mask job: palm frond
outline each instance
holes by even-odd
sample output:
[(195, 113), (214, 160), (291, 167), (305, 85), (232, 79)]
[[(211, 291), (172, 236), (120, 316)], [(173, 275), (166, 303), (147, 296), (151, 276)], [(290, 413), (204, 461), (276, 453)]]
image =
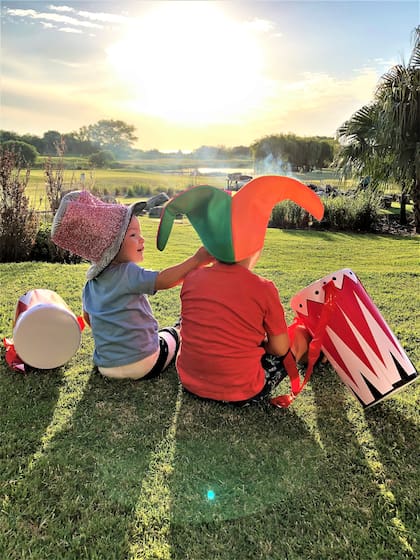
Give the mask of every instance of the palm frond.
[(410, 58), (408, 64), (409, 67), (420, 68), (420, 26), (417, 26), (413, 32), (414, 36), (414, 43), (413, 50), (410, 56)]

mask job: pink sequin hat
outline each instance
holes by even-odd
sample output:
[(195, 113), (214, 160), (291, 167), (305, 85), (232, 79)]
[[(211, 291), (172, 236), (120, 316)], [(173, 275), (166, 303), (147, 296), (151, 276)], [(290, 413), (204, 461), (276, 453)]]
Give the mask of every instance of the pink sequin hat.
[(139, 202), (129, 206), (118, 204), (112, 204), (104, 202), (87, 191), (72, 191), (63, 197), (53, 221), (51, 237), (55, 244), (91, 262), (92, 266), (88, 269), (87, 276), (89, 280), (99, 275), (112, 261), (119, 251), (132, 216), (140, 214), (146, 205), (146, 202)]

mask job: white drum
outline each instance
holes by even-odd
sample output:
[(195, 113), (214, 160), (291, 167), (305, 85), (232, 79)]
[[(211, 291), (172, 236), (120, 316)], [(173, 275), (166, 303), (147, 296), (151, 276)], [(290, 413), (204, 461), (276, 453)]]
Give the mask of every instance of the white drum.
[(80, 346), (81, 338), (81, 327), (76, 317), (61, 297), (52, 290), (42, 289), (34, 289), (21, 296), (17, 304), (13, 332), (13, 341), (16, 352), (25, 364), (38, 369), (52, 369), (63, 365), (73, 357)]

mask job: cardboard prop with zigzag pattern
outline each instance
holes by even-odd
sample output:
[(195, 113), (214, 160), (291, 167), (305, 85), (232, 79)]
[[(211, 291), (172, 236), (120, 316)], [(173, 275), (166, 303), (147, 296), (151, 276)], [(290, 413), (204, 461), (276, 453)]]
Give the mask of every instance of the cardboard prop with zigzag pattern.
[[(391, 396), (417, 379), (417, 372), (400, 344), (354, 272), (349, 269), (342, 269), (314, 282), (296, 294), (291, 301), (291, 306), (297, 315), (299, 323), (303, 325), (314, 338), (324, 354), (341, 379), (358, 400), (364, 408), (368, 408)], [(321, 324), (322, 334), (315, 335)]]

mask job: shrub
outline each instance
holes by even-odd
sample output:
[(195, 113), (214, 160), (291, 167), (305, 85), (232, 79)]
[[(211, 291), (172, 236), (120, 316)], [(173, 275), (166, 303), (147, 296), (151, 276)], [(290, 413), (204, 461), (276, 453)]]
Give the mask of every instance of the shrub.
[(62, 137), (60, 142), (54, 145), (57, 151), (58, 158), (53, 159), (49, 157), (45, 160), (44, 169), (46, 192), (52, 214), (55, 214), (61, 201), (63, 194), (65, 194), (66, 190), (72, 190), (73, 186), (74, 174), (65, 190), (64, 176), (65, 162), (64, 164), (65, 143)]
[(373, 193), (365, 192), (353, 197), (339, 196), (331, 199), (327, 198), (323, 199), (324, 205), (324, 219), (319, 223), (314, 222), (314, 227), (342, 231), (346, 231), (365, 232), (374, 231), (379, 221), (380, 205), (380, 197)]
[(25, 191), (30, 175), (30, 169), (27, 168), (23, 177), (20, 161), (15, 152), (4, 150), (1, 155), (1, 190), (0, 213), (0, 262), (17, 262), (26, 260), (34, 243), (38, 225), (38, 220), (36, 212), (29, 208), (29, 200), (25, 195)]
[(50, 156), (45, 162), (44, 169), (46, 192), (52, 214), (55, 214), (59, 206), (63, 194), (64, 174), (62, 163), (59, 163), (56, 170)]
[(285, 201), (276, 205), (273, 209), (269, 226), (274, 228), (285, 229), (297, 228), (302, 229), (307, 228), (309, 224), (309, 216), (307, 212), (299, 206), (290, 201)]
[(1, 153), (12, 152), (15, 156), (15, 161), (22, 167), (30, 167), (34, 165), (36, 161), (39, 154), (35, 147), (33, 145), (26, 142), (14, 140), (10, 140), (1, 144)]
[(69, 252), (69, 251), (62, 249), (54, 244), (51, 239), (51, 224), (47, 223), (42, 223), (36, 236), (35, 243), (29, 256), (29, 260), (38, 261), (42, 261), (54, 263), (59, 263), (76, 264), (82, 262), (82, 258)]
[(323, 198), (324, 210), (324, 216), (321, 222), (315, 220), (312, 222), (307, 212), (291, 201), (285, 201), (276, 205), (273, 209), (269, 226), (282, 229), (291, 229), (293, 228), (304, 229), (310, 226), (317, 229), (329, 229), (339, 231), (367, 232), (375, 230), (379, 222), (380, 210), (381, 205), (380, 196), (374, 193), (369, 192), (365, 192), (353, 197), (348, 196), (326, 197)]
[(89, 162), (93, 167), (100, 168), (108, 167), (115, 159), (115, 158), (112, 152), (108, 150), (103, 150), (93, 154), (89, 158)]
[(150, 186), (136, 185), (134, 188), (137, 197), (138, 196), (147, 196), (151, 195), (152, 190)]

